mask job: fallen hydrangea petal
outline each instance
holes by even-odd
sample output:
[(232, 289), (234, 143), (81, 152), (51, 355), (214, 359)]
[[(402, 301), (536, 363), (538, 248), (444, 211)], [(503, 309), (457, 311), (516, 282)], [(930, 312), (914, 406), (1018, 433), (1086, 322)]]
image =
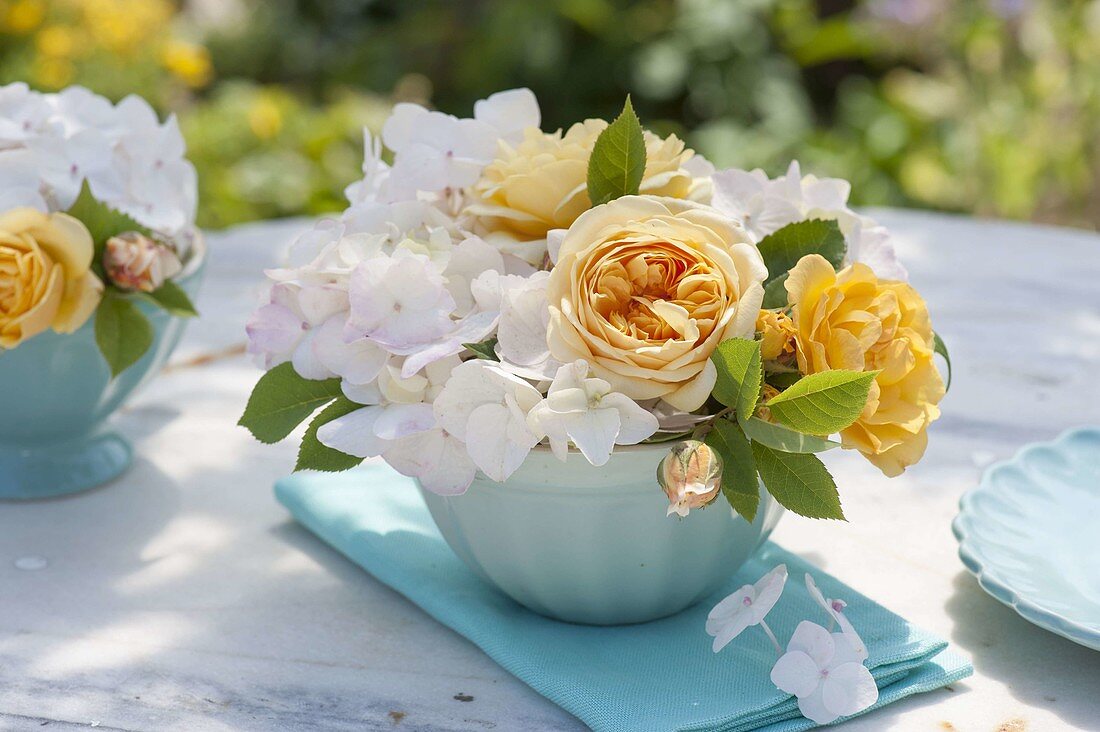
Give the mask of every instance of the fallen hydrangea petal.
[(706, 632), (715, 638), (712, 650), (717, 653), (745, 629), (762, 622), (781, 596), (787, 577), (787, 569), (785, 564), (780, 564), (767, 573), (753, 585), (745, 585), (724, 599), (713, 608), (708, 615), (706, 623)]

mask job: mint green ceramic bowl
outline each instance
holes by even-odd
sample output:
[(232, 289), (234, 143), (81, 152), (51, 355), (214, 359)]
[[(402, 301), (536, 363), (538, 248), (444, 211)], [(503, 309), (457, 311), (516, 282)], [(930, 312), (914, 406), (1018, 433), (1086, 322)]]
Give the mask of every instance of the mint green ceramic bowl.
[[(131, 463), (131, 447), (119, 434), (106, 427), (106, 419), (140, 386), (158, 373), (181, 338), (186, 321), (145, 303), (138, 304), (154, 327), (154, 343), (141, 359), (113, 380), (94, 340), (94, 317), (73, 334), (62, 335), (49, 330), (8, 351), (0, 351), (0, 499), (36, 499), (69, 494), (97, 486), (119, 476)], [(206, 259), (204, 239), (196, 234), (185, 269), (176, 282), (195, 300), (204, 274)]]
[(710, 595), (754, 553), (774, 528), (783, 510), (762, 487), (760, 509), (751, 524), (735, 513), (723, 497), (683, 519), (666, 515), (668, 501), (656, 482), (656, 467), (669, 448), (666, 443), (616, 448), (608, 464), (595, 468), (573, 450), (563, 464), (546, 448), (536, 448), (506, 483), (497, 483), (479, 474), (465, 495), (442, 496), (420, 489), (435, 522), (453, 551), (477, 574), (532, 611), (563, 621), (599, 625), (638, 623), (671, 615)]

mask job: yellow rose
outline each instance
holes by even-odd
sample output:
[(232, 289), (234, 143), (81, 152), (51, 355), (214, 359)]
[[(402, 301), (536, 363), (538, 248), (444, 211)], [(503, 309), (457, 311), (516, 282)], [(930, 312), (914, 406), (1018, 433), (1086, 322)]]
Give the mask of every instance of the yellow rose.
[(17, 208), (0, 215), (0, 349), (10, 349), (51, 327), (59, 333), (71, 333), (84, 324), (98, 304), (104, 286), (90, 269), (94, 248), (88, 229), (78, 220), (62, 213), (46, 214), (30, 208)]
[(794, 354), (796, 350), (796, 330), (791, 317), (781, 311), (771, 310), (760, 310), (755, 328), (762, 335), (761, 346), (761, 355), (763, 359), (769, 361), (783, 359)]
[(586, 359), (596, 376), (609, 382), (613, 389), (637, 400), (660, 398), (677, 409), (691, 411), (703, 405), (712, 389), (717, 375), (709, 356), (721, 341), (735, 337), (752, 337), (767, 273), (757, 249), (739, 223), (704, 205), (676, 199), (629, 195), (583, 213), (566, 232), (547, 286), (550, 319), (547, 338), (551, 355), (562, 363)]
[[(535, 128), (527, 129), (521, 142), (515, 146), (502, 142), (497, 158), (485, 168), (480, 179), (471, 190), (473, 201), (465, 211), (476, 218), (479, 233), (503, 250), (521, 256), (533, 264), (540, 264), (545, 250), (544, 241), (548, 230), (568, 228), (578, 216), (590, 207), (586, 184), (589, 158), (599, 134), (608, 126), (604, 120), (591, 119), (574, 125), (566, 132), (545, 133)], [(709, 194), (709, 178), (695, 178), (684, 166), (695, 155), (675, 135), (663, 139), (648, 131), (645, 135), (647, 160), (640, 193), (681, 198), (696, 198)]]
[(920, 460), (927, 446), (927, 428), (941, 414), (937, 405), (945, 394), (944, 382), (934, 362), (933, 332), (927, 307), (917, 292), (906, 282), (879, 280), (868, 266), (856, 263), (837, 272), (822, 256), (812, 255), (802, 258), (791, 271), (786, 284), (797, 333), (799, 367), (803, 373), (810, 374), (832, 369), (881, 370), (871, 387), (867, 404), (858, 420), (841, 433), (843, 447), (857, 449), (888, 476), (898, 476), (904, 469)]

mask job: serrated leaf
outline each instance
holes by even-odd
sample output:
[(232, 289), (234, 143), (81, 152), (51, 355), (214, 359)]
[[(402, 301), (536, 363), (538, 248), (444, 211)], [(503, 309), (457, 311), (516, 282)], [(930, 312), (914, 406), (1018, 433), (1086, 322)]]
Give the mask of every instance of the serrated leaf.
[(94, 335), (98, 347), (108, 364), (112, 378), (117, 376), (140, 359), (149, 350), (154, 338), (153, 328), (146, 316), (130, 301), (107, 288), (95, 312)]
[(135, 231), (148, 235), (150, 231), (128, 215), (110, 207), (94, 198), (86, 181), (78, 197), (67, 213), (82, 222), (89, 231), (95, 246), (97, 262), (107, 239), (124, 232)]
[(181, 317), (196, 317), (198, 313), (185, 291), (172, 281), (165, 281), (160, 287), (150, 293), (133, 293), (139, 297), (154, 304), (174, 316)]
[(712, 352), (711, 359), (717, 368), (717, 379), (712, 393), (715, 399), (728, 407), (733, 407), (740, 417), (748, 418), (754, 413), (760, 392), (762, 376), (762, 365), (759, 341), (738, 338), (725, 340)]
[(628, 95), (622, 113), (598, 136), (589, 159), (587, 177), (587, 192), (593, 207), (623, 196), (637, 194), (644, 175), (646, 160), (646, 152), (643, 130)]
[(296, 427), (320, 407), (341, 396), (340, 379), (310, 380), (299, 375), (288, 361), (275, 367), (263, 375), (253, 389), (244, 412), (238, 423), (248, 429), (259, 441), (270, 444), (283, 439)]
[(463, 346), (474, 353), (479, 358), (494, 361), (499, 361), (495, 349), (498, 342), (498, 338), (494, 337), (478, 343), (465, 343)]
[(805, 376), (797, 382), (768, 401), (766, 405), (776, 420), (800, 432), (820, 436), (833, 434), (850, 426), (860, 415), (866, 404), (871, 384), (879, 371), (830, 370)]
[(943, 357), (947, 366), (947, 378), (945, 386), (945, 392), (950, 390), (952, 375), (951, 360), (945, 343), (937, 332), (933, 332), (934, 344), (934, 351)]
[(783, 452), (754, 441), (751, 448), (754, 459), (761, 478), (769, 492), (780, 504), (793, 512), (810, 518), (845, 519), (834, 480), (820, 460), (814, 455)]
[(338, 472), (350, 469), (360, 464), (364, 458), (350, 455), (329, 447), (320, 442), (317, 436), (318, 429), (325, 424), (364, 407), (341, 395), (317, 414), (310, 423), (303, 437), (294, 471), (313, 470), (328, 472)]
[[(787, 304), (786, 291), (782, 284), (773, 285), (776, 279), (786, 276), (802, 257), (812, 254), (820, 254), (836, 268), (841, 267), (847, 250), (846, 243), (836, 220), (811, 219), (789, 224), (763, 238), (757, 245), (769, 273), (769, 279), (765, 289), (765, 307), (782, 307)], [(777, 304), (768, 305), (768, 285), (773, 287), (771, 300), (776, 300), (782, 291), (782, 301)]]
[(732, 507), (750, 523), (754, 520), (758, 509), (760, 493), (756, 467), (750, 444), (740, 427), (734, 422), (724, 419), (719, 419), (714, 423), (712, 431), (707, 435), (705, 442), (721, 456), (723, 463), (721, 486), (722, 492)]
[(739, 419), (739, 424), (750, 439), (777, 450), (793, 453), (818, 453), (839, 447), (839, 443), (816, 436), (801, 433), (779, 424), (771, 423), (757, 417), (746, 420)]
[(789, 272), (785, 272), (780, 275), (769, 280), (765, 287), (764, 296), (761, 307), (767, 309), (785, 308), (789, 303), (789, 299), (785, 284), (789, 276)]

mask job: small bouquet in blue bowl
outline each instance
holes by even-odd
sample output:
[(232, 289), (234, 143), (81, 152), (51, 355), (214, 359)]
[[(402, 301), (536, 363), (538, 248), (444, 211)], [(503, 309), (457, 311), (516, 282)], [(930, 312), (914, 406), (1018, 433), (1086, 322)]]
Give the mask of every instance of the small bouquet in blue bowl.
[(195, 226), (196, 177), (174, 117), (162, 123), (147, 102), (133, 95), (115, 104), (78, 86), (53, 94), (39, 94), (20, 82), (0, 87), (0, 498), (41, 498), (72, 493), (99, 485), (119, 475), (131, 463), (131, 449), (121, 436), (105, 427), (105, 420), (138, 386), (160, 370), (181, 336), (186, 319), (197, 315), (192, 303), (200, 283), (205, 261), (204, 241)]

